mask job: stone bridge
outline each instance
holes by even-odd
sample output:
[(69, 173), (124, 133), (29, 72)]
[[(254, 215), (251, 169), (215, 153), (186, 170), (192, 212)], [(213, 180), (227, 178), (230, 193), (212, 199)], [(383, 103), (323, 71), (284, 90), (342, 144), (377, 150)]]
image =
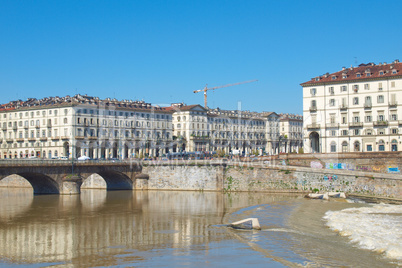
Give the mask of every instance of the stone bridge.
[(73, 163), (65, 161), (2, 161), (0, 164), (0, 183), (3, 182), (9, 187), (18, 187), (24, 184), (22, 178), (29, 182), (33, 188), (34, 194), (76, 194), (80, 193), (81, 186), (84, 188), (105, 188), (109, 190), (138, 189), (143, 189), (147, 182), (148, 176), (141, 174), (142, 166), (136, 162), (77, 162)]

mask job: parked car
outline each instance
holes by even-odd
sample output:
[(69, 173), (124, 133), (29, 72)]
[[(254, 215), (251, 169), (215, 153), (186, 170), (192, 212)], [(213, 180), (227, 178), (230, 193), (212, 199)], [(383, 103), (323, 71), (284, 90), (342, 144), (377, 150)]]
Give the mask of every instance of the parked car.
[(84, 161), (92, 159), (91, 158), (87, 156), (84, 155), (84, 156), (77, 157), (79, 158), (76, 160), (80, 161)]
[(59, 160), (68, 160), (68, 157), (66, 156), (63, 156), (59, 157)]

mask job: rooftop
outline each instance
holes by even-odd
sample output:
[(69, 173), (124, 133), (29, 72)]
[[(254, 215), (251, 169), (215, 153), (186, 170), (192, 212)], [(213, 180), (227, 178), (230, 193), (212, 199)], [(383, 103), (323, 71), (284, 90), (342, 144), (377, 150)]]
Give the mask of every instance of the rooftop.
[(389, 64), (385, 63), (380, 63), (377, 65), (373, 63), (369, 63), (365, 64), (363, 63), (356, 67), (351, 66), (350, 68), (343, 67), (340, 71), (333, 73), (327, 73), (323, 75), (319, 76), (313, 78), (309, 81), (302, 83), (301, 86), (311, 86), (316, 84), (331, 83), (341, 83), (349, 81), (354, 81), (372, 79), (385, 78), (398, 76), (402, 76), (402, 63), (400, 63), (398, 59)]

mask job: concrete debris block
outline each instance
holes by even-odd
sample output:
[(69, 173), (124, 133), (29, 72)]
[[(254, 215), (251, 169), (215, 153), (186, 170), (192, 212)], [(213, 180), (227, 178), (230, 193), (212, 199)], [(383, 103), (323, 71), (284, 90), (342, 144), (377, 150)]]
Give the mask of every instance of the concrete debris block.
[(305, 196), (307, 198), (314, 199), (318, 199), (329, 200), (329, 196), (328, 193), (322, 194), (310, 193)]
[(261, 228), (259, 222), (257, 218), (248, 218), (243, 220), (235, 222), (234, 222), (228, 225), (230, 227), (237, 229), (250, 229), (261, 230)]
[(346, 198), (346, 196), (344, 192), (327, 192), (328, 196), (332, 198)]

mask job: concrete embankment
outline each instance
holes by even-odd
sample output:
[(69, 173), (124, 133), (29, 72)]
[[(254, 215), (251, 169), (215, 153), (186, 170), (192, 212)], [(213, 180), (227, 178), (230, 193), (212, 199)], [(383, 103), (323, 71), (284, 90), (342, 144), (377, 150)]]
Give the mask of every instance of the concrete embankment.
[(239, 163), (235, 164), (213, 165), (193, 164), (171, 165), (167, 163), (162, 165), (144, 165), (141, 173), (149, 175), (149, 179), (145, 188), (155, 190), (194, 190), (217, 191), (248, 191), (252, 192), (256, 191), (277, 192), (310, 192), (316, 190), (322, 192), (333, 191), (341, 191), (350, 194), (359, 194), (382, 197), (393, 198), (402, 198), (402, 176), (398, 174), (386, 174), (367, 172), (343, 170), (336, 170), (318, 169), (303, 167), (281, 166), (268, 166), (261, 164), (254, 164), (250, 163), (244, 164)]

